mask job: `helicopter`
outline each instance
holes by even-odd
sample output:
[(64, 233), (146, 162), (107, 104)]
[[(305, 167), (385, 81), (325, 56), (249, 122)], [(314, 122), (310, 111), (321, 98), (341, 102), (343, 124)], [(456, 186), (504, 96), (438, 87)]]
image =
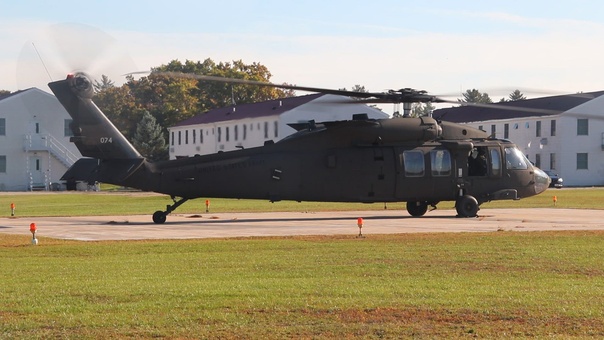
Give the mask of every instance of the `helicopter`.
[[(62, 180), (109, 183), (169, 195), (174, 203), (152, 214), (152, 221), (157, 224), (165, 223), (168, 215), (188, 200), (202, 197), (252, 199), (333, 202), (406, 202), (406, 210), (412, 216), (420, 218), (442, 201), (454, 201), (458, 217), (476, 217), (482, 203), (496, 200), (516, 200), (543, 193), (550, 184), (549, 176), (532, 164), (511, 141), (495, 138), (478, 129), (429, 117), (385, 119), (370, 119), (364, 114), (355, 114), (352, 120), (340, 121), (296, 123), (289, 125), (298, 131), (277, 142), (266, 142), (263, 146), (205, 155), (153, 162), (144, 158), (128, 141), (93, 102), (93, 87), (91, 78), (84, 73), (76, 73), (48, 84), (53, 93), (73, 119), (70, 127), (74, 135), (71, 139), (83, 156), (63, 175)], [(199, 75), (164, 72), (166, 76), (193, 77), (197, 79), (283, 88), (355, 97), (365, 103), (385, 103), (446, 102), (446, 100), (409, 88), (384, 92), (358, 92), (252, 81)]]

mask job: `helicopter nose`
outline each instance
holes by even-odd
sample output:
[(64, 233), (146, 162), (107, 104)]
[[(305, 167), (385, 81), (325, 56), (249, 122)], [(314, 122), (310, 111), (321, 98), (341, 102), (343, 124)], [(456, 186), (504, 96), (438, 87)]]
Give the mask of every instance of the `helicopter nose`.
[(543, 192), (548, 188), (551, 181), (550, 177), (543, 171), (539, 168), (535, 168), (534, 171), (535, 193), (535, 194), (539, 194)]

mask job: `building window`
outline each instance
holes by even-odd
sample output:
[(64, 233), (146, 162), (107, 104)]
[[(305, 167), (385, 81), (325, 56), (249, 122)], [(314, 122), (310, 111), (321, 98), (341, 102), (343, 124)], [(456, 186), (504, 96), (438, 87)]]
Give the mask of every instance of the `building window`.
[(0, 173), (6, 173), (7, 163), (6, 156), (4, 155), (0, 155)]
[(555, 170), (556, 168), (556, 154), (554, 153), (550, 153), (550, 164), (549, 168), (552, 170)]
[(185, 130), (185, 144), (188, 144), (189, 142), (189, 130)]
[(203, 142), (203, 129), (200, 129), (200, 134), (199, 143), (202, 144)]
[(228, 143), (230, 136), (230, 128), (228, 126), (225, 128), (226, 132), (225, 141), (227, 141)]
[(496, 136), (496, 125), (492, 124), (494, 125), (491, 125), (491, 136), (494, 137)]
[(70, 137), (74, 136), (72, 129), (70, 127), (73, 121), (72, 119), (65, 119), (64, 122), (64, 136), (66, 137)]
[(541, 167), (541, 153), (540, 155), (539, 153), (535, 155), (535, 166), (539, 168)]
[(268, 130), (269, 126), (268, 122), (264, 122), (264, 138), (267, 139), (268, 139), (269, 134)]
[(278, 121), (275, 121), (274, 124), (274, 138), (277, 138), (278, 136)]
[(507, 139), (509, 138), (509, 124), (505, 123), (507, 124), (504, 124), (504, 138)]
[(0, 118), (0, 136), (5, 136), (6, 134), (6, 119), (4, 118)]
[(541, 137), (541, 121), (536, 121), (536, 137)]
[(181, 145), (182, 139), (182, 131), (178, 131), (178, 145)]
[(217, 133), (218, 137), (217, 138), (218, 142), (221, 142), (221, 127), (218, 127), (217, 129)]
[(556, 120), (552, 120), (551, 122), (550, 135), (552, 136), (556, 136)]
[(577, 135), (581, 136), (582, 135), (588, 136), (588, 119), (577, 119)]
[(196, 131), (194, 128), (192, 131), (192, 144), (195, 144), (196, 142)]
[(587, 170), (588, 168), (588, 153), (577, 153), (577, 170)]
[(234, 128), (234, 140), (237, 141), (238, 141), (238, 125), (235, 125)]
[(171, 134), (171, 143), (172, 147), (174, 145), (174, 141), (175, 137), (174, 131), (172, 131)]
[(245, 123), (243, 126), (243, 140), (246, 140), (247, 134), (247, 126)]

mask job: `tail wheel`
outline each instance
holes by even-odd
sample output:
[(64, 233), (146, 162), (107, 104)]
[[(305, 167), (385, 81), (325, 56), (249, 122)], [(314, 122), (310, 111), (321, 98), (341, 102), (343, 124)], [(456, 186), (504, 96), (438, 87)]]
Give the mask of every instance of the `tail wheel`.
[(161, 224), (165, 223), (166, 219), (166, 213), (162, 211), (157, 211), (153, 214), (152, 218), (154, 223), (159, 224)]
[(477, 200), (473, 196), (467, 195), (458, 198), (455, 205), (457, 212), (460, 217), (476, 217), (479, 209), (479, 205)]
[(408, 212), (411, 216), (418, 217), (422, 216), (427, 212), (428, 206), (427, 202), (414, 201), (410, 201), (406, 203), (406, 207)]

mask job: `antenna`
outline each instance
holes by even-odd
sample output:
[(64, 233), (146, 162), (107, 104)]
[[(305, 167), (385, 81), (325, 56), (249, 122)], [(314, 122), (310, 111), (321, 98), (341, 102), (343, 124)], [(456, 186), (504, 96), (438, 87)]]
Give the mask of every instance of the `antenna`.
[(32, 45), (42, 64), (46, 72), (49, 77), (50, 81), (54, 81), (53, 80), (42, 58), (38, 50), (33, 42), (32, 41)]

